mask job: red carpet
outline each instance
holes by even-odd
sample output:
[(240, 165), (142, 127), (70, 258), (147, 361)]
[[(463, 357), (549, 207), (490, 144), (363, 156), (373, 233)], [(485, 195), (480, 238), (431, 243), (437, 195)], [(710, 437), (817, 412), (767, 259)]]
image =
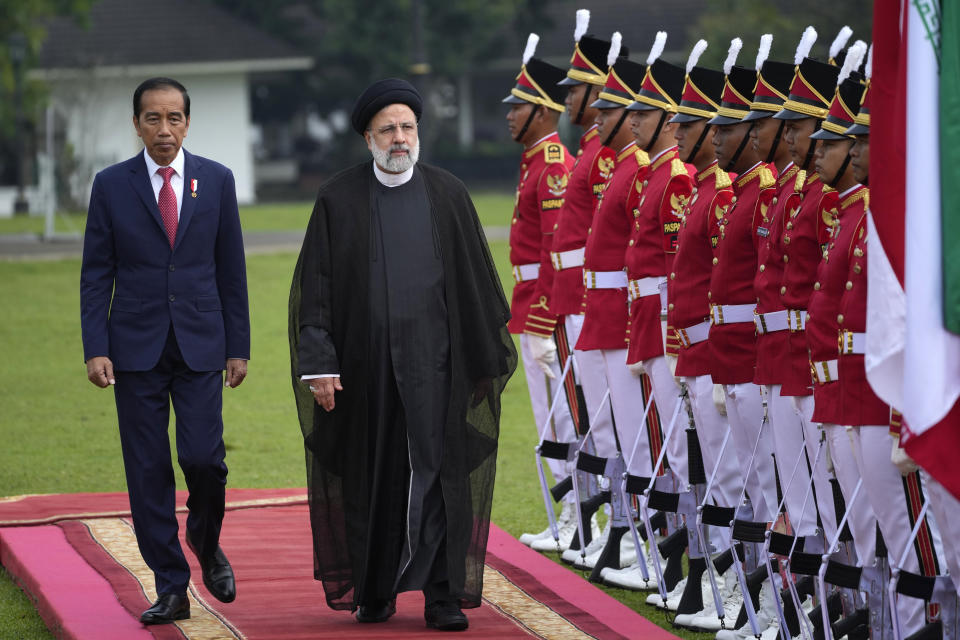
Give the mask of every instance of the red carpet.
[[(227, 512), (221, 542), (234, 567), (238, 582), (238, 599), (229, 605), (213, 600), (197, 578), (190, 588), (192, 619), (173, 625), (146, 628), (138, 623), (139, 615), (155, 597), (152, 574), (144, 565), (136, 547), (125, 494), (81, 494), (0, 498), (0, 561), (33, 598), (43, 619), (57, 637), (100, 640), (148, 638), (246, 638), (250, 639), (417, 638), (436, 636), (424, 626), (420, 593), (400, 594), (397, 615), (383, 625), (358, 625), (350, 614), (326, 608), (321, 585), (313, 580), (308, 517), (303, 490), (229, 490)], [(469, 637), (502, 640), (510, 638), (630, 638), (671, 639), (675, 637), (603, 593), (575, 574), (523, 546), (500, 529), (491, 526), (483, 606), (469, 611)], [(187, 553), (193, 574), (199, 578), (199, 568), (192, 554)], [(186, 496), (178, 494), (178, 504), (182, 505)], [(181, 508), (181, 532), (186, 515)]]

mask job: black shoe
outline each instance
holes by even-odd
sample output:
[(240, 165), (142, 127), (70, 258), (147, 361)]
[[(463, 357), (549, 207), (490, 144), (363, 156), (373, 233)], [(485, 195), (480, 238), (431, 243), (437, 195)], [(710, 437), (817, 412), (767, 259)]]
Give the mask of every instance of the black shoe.
[(355, 615), (357, 621), (361, 623), (379, 623), (387, 621), (396, 611), (394, 598), (389, 600), (376, 600), (368, 604), (361, 604), (358, 609)]
[(140, 620), (144, 625), (165, 624), (178, 620), (182, 620), (190, 618), (190, 606), (186, 594), (161, 594), (155, 603), (141, 615)]
[(443, 631), (461, 631), (468, 628), (468, 620), (465, 614), (461, 610), (459, 604), (453, 601), (437, 601), (425, 606), (424, 613), (427, 628), (434, 628)]
[(188, 534), (186, 540), (188, 546), (196, 555), (201, 566), (203, 582), (207, 589), (214, 597), (222, 602), (228, 603), (234, 601), (236, 596), (235, 577), (231, 566), (219, 544), (214, 553), (207, 557), (201, 557)]

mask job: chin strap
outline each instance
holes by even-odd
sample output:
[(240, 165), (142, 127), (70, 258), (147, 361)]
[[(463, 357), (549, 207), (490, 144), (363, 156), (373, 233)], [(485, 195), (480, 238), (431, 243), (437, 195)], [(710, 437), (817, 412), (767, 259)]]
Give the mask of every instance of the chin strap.
[(751, 122), (750, 125), (744, 135), (742, 140), (727, 166), (723, 169), (728, 172), (732, 172), (741, 154), (749, 140), (750, 133), (755, 125), (755, 122)]
[(513, 139), (520, 143), (526, 134), (529, 127), (532, 121), (540, 107), (536, 105), (532, 105), (535, 107), (531, 111), (525, 123), (521, 129), (518, 133)]
[(851, 158), (848, 152), (845, 157), (843, 162), (832, 180), (826, 183), (831, 187), (836, 188), (836, 186), (846, 171), (849, 165)]
[(661, 109), (661, 115), (657, 126), (654, 133), (651, 138), (647, 145), (645, 146), (644, 151), (649, 152), (652, 148), (656, 142), (661, 132), (662, 128), (666, 121), (667, 112)]
[(710, 125), (705, 125), (697, 141), (688, 155), (684, 162), (690, 164), (694, 164), (694, 160), (698, 153), (710, 129)]
[(773, 163), (778, 146), (779, 146), (786, 122), (785, 120), (780, 120), (779, 126), (766, 160), (767, 164)]
[(603, 146), (609, 146), (610, 143), (618, 133), (625, 120), (627, 116), (628, 112), (624, 109), (618, 121), (613, 129), (603, 142)]
[(867, 174), (861, 182), (864, 186), (869, 186), (869, 174)]
[(586, 85), (586, 89), (582, 99), (575, 119), (574, 124), (578, 125), (582, 125), (582, 119), (590, 96), (591, 90), (590, 85)]
[[(810, 164), (816, 151), (817, 141), (816, 139), (810, 139), (808, 148), (805, 159), (802, 166), (800, 168), (806, 171)], [(815, 119), (815, 127), (813, 133), (815, 133), (821, 129), (821, 122), (819, 119)]]

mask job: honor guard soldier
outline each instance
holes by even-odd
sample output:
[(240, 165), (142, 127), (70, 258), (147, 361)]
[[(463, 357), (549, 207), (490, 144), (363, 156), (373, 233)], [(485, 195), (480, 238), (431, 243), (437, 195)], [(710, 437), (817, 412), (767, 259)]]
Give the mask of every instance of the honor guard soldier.
[[(523, 65), (510, 95), (502, 101), (510, 105), (507, 119), (511, 136), (524, 147), (510, 235), (510, 256), (515, 282), (511, 306), (510, 332), (520, 335), (522, 357), (537, 431), (552, 428), (548, 439), (560, 442), (576, 441), (576, 433), (569, 407), (565, 402), (554, 410), (549, 426), (547, 422), (553, 397), (551, 385), (560, 375), (553, 335), (557, 317), (550, 306), (550, 289), (538, 285), (540, 275), (552, 270), (550, 255), (554, 225), (564, 200), (574, 159), (563, 145), (557, 133), (558, 117), (565, 110), (562, 104), (564, 89), (557, 84), (565, 75), (564, 71), (533, 57), (539, 37), (530, 33), (523, 57)], [(563, 461), (549, 459), (551, 471), (557, 482), (569, 476)], [(568, 505), (566, 519), (573, 515)], [(540, 433), (541, 440), (547, 433)]]
[[(579, 351), (596, 352), (602, 361), (609, 398), (614, 418), (615, 438), (600, 435), (595, 425), (593, 433), (599, 467), (595, 472), (604, 474), (610, 483), (612, 516), (602, 536), (585, 549), (585, 565), (594, 569), (590, 579), (599, 579), (600, 572), (607, 567), (619, 568), (621, 564), (620, 542), (628, 528), (631, 515), (625, 511), (621, 491), (622, 475), (629, 460), (637, 467), (630, 472), (649, 478), (652, 468), (650, 446), (640, 417), (644, 415), (645, 397), (649, 392), (642, 380), (632, 375), (626, 365), (627, 327), (627, 278), (624, 269), (624, 253), (630, 233), (626, 202), (638, 172), (649, 163), (648, 156), (638, 148), (626, 123), (626, 106), (633, 102), (643, 78), (645, 66), (619, 57), (622, 35), (618, 32), (613, 34), (607, 60), (609, 66), (608, 77), (598, 99), (591, 106), (598, 109), (598, 132), (603, 144), (615, 152), (611, 179), (602, 194), (587, 237), (584, 262), (584, 322), (576, 347)], [(576, 562), (576, 558), (564, 555), (565, 560)]]
[[(563, 319), (557, 323), (556, 337), (560, 362), (564, 361), (577, 342), (583, 322), (583, 263), (587, 234), (601, 193), (611, 175), (615, 160), (613, 150), (602, 145), (596, 123), (597, 110), (590, 106), (597, 98), (607, 78), (606, 58), (612, 43), (585, 34), (589, 24), (589, 11), (581, 9), (577, 13), (574, 51), (567, 74), (559, 83), (567, 92), (565, 103), (571, 124), (581, 127), (584, 131), (553, 236), (551, 255), (552, 269), (551, 310)], [(571, 412), (577, 432), (582, 437), (589, 431), (593, 416), (603, 425), (590, 432), (586, 448), (593, 453), (596, 438), (610, 438), (607, 448), (615, 450), (611, 412), (607, 410), (596, 414), (607, 388), (602, 360), (596, 351), (575, 353), (572, 371), (564, 381), (568, 404), (578, 409)], [(520, 540), (539, 550), (556, 548), (548, 527), (540, 536), (542, 540), (536, 543), (528, 533)], [(584, 521), (591, 521), (593, 508), (584, 504), (586, 485), (578, 483), (579, 495), (569, 494), (575, 500)], [(560, 532), (562, 547), (578, 526), (574, 513), (565, 518), (561, 511), (561, 521), (566, 529)], [(587, 544), (595, 536), (591, 527), (583, 532)], [(628, 56), (627, 47), (621, 47), (619, 56)], [(579, 548), (579, 540), (572, 546)]]
[[(864, 360), (866, 337), (867, 260), (867, 222), (870, 190), (864, 185), (869, 169), (869, 142), (864, 136), (855, 153), (858, 161), (856, 173), (848, 166), (853, 157), (839, 158), (844, 150), (851, 151), (853, 141), (847, 132), (853, 125), (864, 86), (852, 77), (845, 78), (846, 62), (829, 113), (822, 127), (813, 137), (824, 142), (815, 160), (826, 169), (840, 163), (856, 186), (840, 195), (840, 225), (848, 224), (849, 230), (841, 230), (828, 258), (837, 264), (830, 270), (844, 271), (840, 279), (830, 278), (828, 295), (837, 300), (838, 383), (830, 389), (838, 394), (833, 421), (846, 426), (850, 444), (857, 462), (869, 507), (876, 515), (891, 565), (914, 574), (936, 576), (940, 571), (939, 534), (930, 518), (922, 525), (911, 551), (907, 553), (911, 532), (921, 509), (924, 494), (918, 470), (903, 476), (891, 460), (890, 407), (876, 396), (866, 379)], [(922, 601), (909, 597), (899, 597), (897, 604), (901, 634), (908, 635), (918, 631), (926, 624)], [(859, 42), (847, 52), (847, 58), (858, 57), (862, 60), (867, 45)]]
[[(793, 64), (767, 60), (758, 69), (758, 83), (750, 113), (745, 120), (757, 123), (752, 133), (759, 152), (767, 162), (775, 162), (779, 172), (777, 191), (764, 224), (758, 227), (758, 265), (754, 282), (756, 297), (757, 361), (754, 382), (764, 386), (776, 459), (786, 511), (794, 534), (805, 537), (804, 551), (821, 554), (825, 544), (824, 537), (832, 538), (836, 528), (836, 518), (832, 492), (823, 458), (816, 455), (820, 432), (812, 425), (805, 425), (791, 397), (782, 394), (784, 375), (781, 358), (789, 350), (790, 318), (781, 296), (785, 251), (792, 241), (791, 233), (785, 233), (791, 212), (799, 211), (805, 175), (792, 160), (789, 145), (782, 139), (787, 120), (772, 117), (781, 110), (790, 90), (796, 65), (806, 57), (816, 39), (816, 31), (808, 26), (797, 48)], [(812, 474), (815, 481), (815, 489), (808, 498)], [(826, 499), (822, 509), (817, 501)], [(809, 470), (816, 461), (813, 475)], [(805, 443), (809, 443), (810, 449), (805, 451)]]

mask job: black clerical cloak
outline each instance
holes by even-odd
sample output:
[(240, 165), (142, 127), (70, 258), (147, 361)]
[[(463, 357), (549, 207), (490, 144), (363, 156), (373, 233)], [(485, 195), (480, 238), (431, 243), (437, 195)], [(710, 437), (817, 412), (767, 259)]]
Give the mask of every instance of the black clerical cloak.
[[(320, 188), (294, 275), (290, 296), (289, 330), (293, 383), (306, 452), (308, 491), (314, 547), (314, 577), (323, 581), (327, 602), (333, 609), (353, 609), (358, 603), (357, 587), (369, 574), (368, 560), (379, 542), (368, 537), (371, 509), (388, 509), (405, 494), (385, 493), (374, 471), (407, 458), (405, 447), (393, 447), (376, 410), (379, 398), (371, 398), (370, 384), (386, 355), (376, 352), (378, 341), (371, 338), (371, 258), (379, 240), (373, 215), (376, 192), (372, 164), (367, 162), (335, 175)], [(429, 201), (434, 238), (424, 238), (424, 245), (439, 253), (449, 342), (449, 388), (439, 476), (446, 518), (445, 556), (450, 593), (466, 607), (479, 606), (482, 588), (483, 568), (494, 482), (501, 393), (516, 364), (516, 352), (506, 328), (510, 313), (472, 202), (462, 182), (443, 170), (425, 165), (416, 165)], [(299, 380), (299, 374), (340, 372), (344, 390), (336, 394), (336, 408), (329, 413), (317, 406), (311, 394)], [(297, 362), (301, 333), (320, 347), (312, 350), (310, 366)]]

